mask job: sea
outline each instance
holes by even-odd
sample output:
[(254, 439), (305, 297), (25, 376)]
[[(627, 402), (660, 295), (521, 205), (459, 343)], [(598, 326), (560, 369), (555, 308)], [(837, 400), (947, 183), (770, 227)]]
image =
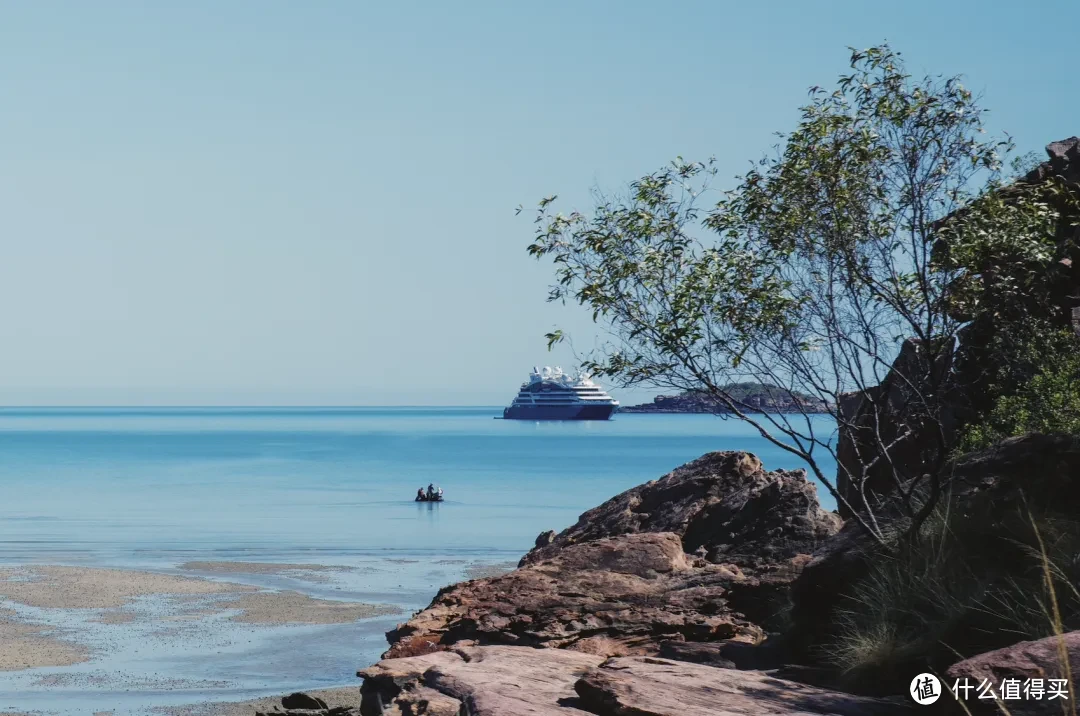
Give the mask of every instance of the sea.
[[(709, 415), (621, 414), (606, 422), (530, 422), (502, 420), (499, 407), (321, 408), (236, 408), (0, 408), (0, 565), (50, 564), (112, 567), (169, 572), (188, 561), (242, 561), (347, 565), (354, 569), (334, 582), (304, 584), (284, 578), (228, 575), (227, 579), (270, 588), (297, 589), (313, 596), (395, 605), (402, 614), (343, 625), (268, 627), (204, 654), (198, 644), (135, 654), (120, 632), (86, 664), (0, 674), (0, 708), (80, 713), (115, 708), (118, 713), (209, 699), (239, 699), (300, 689), (356, 684), (355, 671), (373, 662), (387, 646), (382, 633), (428, 603), (440, 587), (466, 577), (485, 565), (512, 566), (544, 530), (566, 528), (585, 510), (710, 451), (739, 449), (757, 453), (768, 469), (802, 467), (797, 458), (767, 442), (747, 423)], [(129, 689), (95, 679), (41, 679), (42, 674), (127, 673)], [(444, 488), (444, 503), (415, 503), (416, 490), (431, 483)], [(163, 689), (150, 675), (168, 674), (177, 688)], [(834, 504), (820, 485), (819, 497), (828, 509)]]

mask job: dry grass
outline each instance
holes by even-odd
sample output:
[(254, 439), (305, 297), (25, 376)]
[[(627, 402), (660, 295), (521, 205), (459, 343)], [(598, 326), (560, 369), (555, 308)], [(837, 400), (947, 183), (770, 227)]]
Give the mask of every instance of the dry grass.
[[(1015, 520), (995, 522), (975, 514), (953, 521), (945, 511), (925, 526), (918, 540), (875, 558), (867, 575), (854, 586), (838, 610), (833, 641), (823, 649), (825, 658), (838, 669), (852, 688), (861, 689), (880, 682), (902, 691), (913, 673), (942, 671), (960, 659), (1022, 641), (1062, 635), (1080, 625), (1080, 523), (1019, 511)], [(1076, 709), (1064, 638), (1060, 641), (1063, 674), (1069, 679), (1069, 708)]]

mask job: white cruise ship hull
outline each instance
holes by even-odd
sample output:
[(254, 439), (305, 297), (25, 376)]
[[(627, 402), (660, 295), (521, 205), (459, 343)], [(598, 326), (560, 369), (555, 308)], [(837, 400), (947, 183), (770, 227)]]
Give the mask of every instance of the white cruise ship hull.
[(608, 420), (617, 408), (619, 404), (586, 376), (581, 374), (575, 379), (562, 372), (560, 368), (545, 367), (542, 371), (534, 366), (528, 383), (524, 383), (511, 405), (504, 410), (503, 419), (539, 421), (544, 420)]

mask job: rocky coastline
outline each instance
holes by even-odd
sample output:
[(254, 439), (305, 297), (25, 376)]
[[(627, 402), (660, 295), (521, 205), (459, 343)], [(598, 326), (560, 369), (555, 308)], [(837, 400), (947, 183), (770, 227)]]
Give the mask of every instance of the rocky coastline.
[[(841, 714), (962, 713), (948, 696), (932, 709), (919, 707), (899, 689), (851, 688), (840, 673), (805, 648), (805, 642), (823, 638), (818, 629), (874, 551), (835, 513), (820, 508), (815, 489), (803, 471), (767, 470), (756, 456), (744, 451), (708, 453), (660, 478), (631, 489), (582, 514), (576, 524), (558, 533), (546, 531), (510, 574), (464, 581), (441, 589), (429, 606), (386, 634), (389, 646), (381, 661), (357, 672), (363, 682), (352, 705), (321, 706), (292, 695), (284, 713), (348, 716), (502, 716), (524, 714), (559, 716), (790, 715)], [(967, 511), (1007, 504), (1024, 477), (1023, 465), (1034, 466), (1044, 480), (1065, 488), (1080, 477), (1080, 442), (1068, 437), (1029, 436), (957, 461), (956, 470), (965, 479)], [(1061, 643), (1066, 645), (1074, 674), (1080, 672), (1080, 632), (958, 658), (942, 678), (1000, 679), (1056, 675)], [(1011, 713), (1054, 713), (1044, 702)], [(986, 704), (975, 704), (969, 713), (988, 713)]]
[(544, 532), (513, 573), (494, 578), (468, 581), (442, 589), (429, 607), (387, 634), (390, 648), (379, 663), (362, 671), (362, 716), (420, 714), (722, 714), (903, 714), (907, 705), (895, 700), (849, 694), (798, 681), (799, 669), (786, 666), (785, 655), (769, 638), (785, 619), (785, 595), (813, 554), (842, 528), (839, 516), (820, 507), (814, 487), (803, 471), (767, 471), (756, 456), (742, 451), (706, 454), (664, 476), (634, 488), (583, 514), (576, 524), (559, 533)]
[[(743, 383), (723, 387), (739, 404), (741, 410), (750, 413), (829, 413), (829, 406), (823, 401), (810, 395), (794, 394), (777, 387), (756, 383)], [(732, 414), (732, 410), (720, 400), (704, 392), (696, 391), (688, 391), (673, 395), (658, 395), (649, 403), (620, 407), (619, 413), (675, 413), (698, 414)]]

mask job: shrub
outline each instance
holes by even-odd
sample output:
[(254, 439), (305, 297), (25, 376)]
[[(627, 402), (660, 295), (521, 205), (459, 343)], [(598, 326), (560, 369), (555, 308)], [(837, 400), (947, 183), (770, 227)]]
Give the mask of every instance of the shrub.
[[(1040, 335), (1040, 331), (1032, 331), (1032, 337), (1021, 348), (1013, 364), (1016, 374), (1006, 379), (1016, 387), (1006, 388), (996, 397), (988, 414), (966, 426), (959, 441), (959, 451), (964, 452), (987, 447), (1005, 438), (1030, 433), (1080, 433), (1080, 339), (1070, 332), (1058, 332)], [(1003, 390), (1000, 380), (991, 389)]]
[[(941, 671), (961, 659), (1027, 639), (1038, 639), (1080, 627), (1080, 522), (1046, 512), (1032, 517), (1021, 504), (1003, 514), (989, 506), (977, 513), (950, 517), (947, 504), (922, 526), (919, 541), (903, 540), (871, 561), (867, 574), (853, 585), (837, 610), (832, 641), (824, 650), (827, 659), (842, 673), (848, 686), (856, 690), (883, 693), (903, 691), (912, 673), (929, 670)], [(1051, 589), (1057, 598), (1052, 605)]]

